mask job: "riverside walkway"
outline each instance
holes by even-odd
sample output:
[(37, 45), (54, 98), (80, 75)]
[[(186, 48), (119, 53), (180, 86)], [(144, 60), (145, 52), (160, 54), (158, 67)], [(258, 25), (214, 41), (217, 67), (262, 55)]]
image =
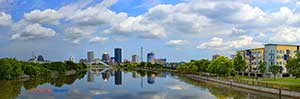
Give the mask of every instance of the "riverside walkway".
[(300, 92), (294, 91), (284, 90), (279, 88), (275, 89), (277, 88), (268, 88), (259, 86), (255, 86), (247, 84), (238, 83), (233, 81), (227, 81), (221, 80), (214, 78), (210, 77), (206, 77), (190, 74), (186, 74), (186, 77), (190, 78), (194, 80), (207, 81), (211, 81), (219, 83), (221, 83), (229, 85), (238, 87), (245, 88), (249, 89), (254, 90), (265, 92), (281, 95), (295, 97), (299, 97), (300, 99)]

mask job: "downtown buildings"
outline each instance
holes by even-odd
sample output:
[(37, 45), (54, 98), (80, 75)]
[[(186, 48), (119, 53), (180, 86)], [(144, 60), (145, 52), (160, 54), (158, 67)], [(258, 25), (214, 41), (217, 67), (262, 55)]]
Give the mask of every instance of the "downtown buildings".
[(135, 63), (139, 63), (139, 56), (137, 55), (132, 55), (132, 61), (130, 62)]
[(248, 66), (248, 71), (251, 72), (257, 70), (258, 66), (262, 63), (265, 62), (267, 66), (267, 71), (269, 67), (273, 65), (277, 65), (281, 67), (280, 73), (287, 73), (287, 70), (285, 66), (289, 58), (295, 58), (297, 53), (299, 52), (299, 47), (300, 45), (296, 45), (280, 44), (265, 44), (263, 48), (258, 48), (243, 50), (239, 51), (243, 57), (249, 67)]

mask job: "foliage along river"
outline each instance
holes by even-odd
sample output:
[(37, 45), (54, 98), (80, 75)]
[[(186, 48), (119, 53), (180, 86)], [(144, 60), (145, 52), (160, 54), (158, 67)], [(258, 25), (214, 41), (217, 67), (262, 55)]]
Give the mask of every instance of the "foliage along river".
[(194, 81), (185, 77), (166, 72), (159, 73), (155, 73), (143, 71), (129, 71), (113, 70), (109, 70), (105, 72), (101, 72), (96, 70), (91, 70), (79, 74), (71, 76), (45, 80), (46, 79), (39, 79), (24, 81), (25, 82), (17, 81), (0, 81), (0, 99), (12, 99), (16, 98), (21, 99), (291, 99), (293, 98), (249, 90), (210, 82), (208, 83), (204, 82)]

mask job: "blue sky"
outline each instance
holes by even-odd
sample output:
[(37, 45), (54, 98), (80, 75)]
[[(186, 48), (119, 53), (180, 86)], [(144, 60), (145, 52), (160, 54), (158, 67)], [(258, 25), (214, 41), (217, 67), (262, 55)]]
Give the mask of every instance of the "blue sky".
[(200, 59), (205, 58), (210, 59), (213, 54), (220, 54), (228, 56), (235, 53), (237, 50), (260, 47), (267, 43), (299, 44), (300, 36), (300, 1), (296, 0), (191, 0), (46, 0), (0, 0), (1, 7), (0, 8), (0, 57), (14, 57), (18, 59), (26, 60), (30, 58), (33, 51), (37, 55), (42, 55), (47, 59), (56, 61), (59, 60), (65, 60), (74, 55), (77, 60), (81, 58), (86, 58), (86, 52), (90, 50), (95, 51), (96, 57), (100, 57), (103, 52), (109, 52), (113, 57), (113, 49), (117, 47), (123, 48), (124, 57), (129, 60), (133, 54), (139, 54), (140, 48), (143, 45), (145, 54), (149, 52), (154, 52), (157, 58), (167, 58), (168, 61), (188, 61), (192, 59)]

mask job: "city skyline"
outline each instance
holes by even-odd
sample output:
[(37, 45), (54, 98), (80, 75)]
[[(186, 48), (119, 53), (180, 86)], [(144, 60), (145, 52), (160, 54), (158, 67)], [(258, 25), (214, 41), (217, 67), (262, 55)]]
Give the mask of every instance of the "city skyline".
[(130, 59), (135, 54), (140, 55), (140, 47), (143, 47), (145, 53), (154, 52), (159, 57), (167, 58), (171, 62), (187, 61), (195, 59), (211, 59), (212, 55), (217, 54), (229, 56), (239, 50), (263, 47), (263, 44), (299, 44), (300, 38), (300, 0), (245, 0), (241, 1), (233, 0), (220, 0), (216, 1), (210, 0), (62, 0), (53, 0), (49, 1), (43, 0), (33, 0), (29, 1), (13, 0), (0, 0), (0, 34), (0, 58), (9, 57), (25, 60), (31, 59), (31, 53), (34, 52), (42, 55), (46, 60), (60, 61), (68, 59), (70, 56), (74, 56), (77, 62), (81, 58), (86, 58), (86, 51), (94, 51), (95, 57), (101, 57), (103, 52), (108, 52), (109, 55), (113, 56), (113, 48), (122, 48), (123, 54), (123, 59)]

